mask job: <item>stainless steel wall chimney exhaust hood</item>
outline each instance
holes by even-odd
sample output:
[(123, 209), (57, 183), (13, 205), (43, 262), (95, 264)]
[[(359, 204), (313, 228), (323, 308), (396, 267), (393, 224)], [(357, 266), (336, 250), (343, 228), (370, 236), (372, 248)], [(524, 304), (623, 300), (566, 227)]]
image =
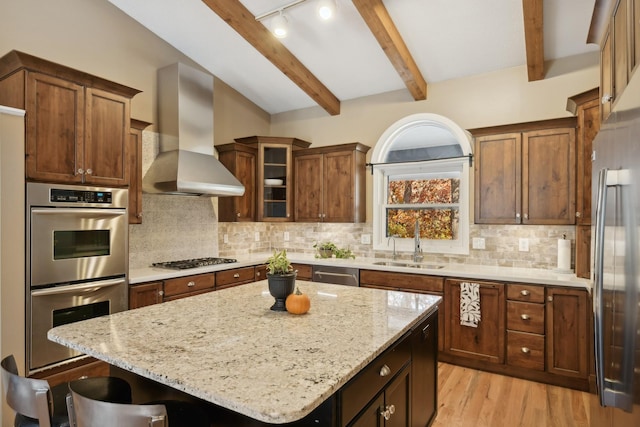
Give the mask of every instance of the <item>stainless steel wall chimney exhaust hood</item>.
[(244, 187), (214, 156), (213, 121), (213, 76), (180, 63), (176, 63), (158, 70), (158, 124), (160, 136), (160, 152), (143, 178), (143, 192), (150, 193), (210, 196), (240, 196), (244, 194)]

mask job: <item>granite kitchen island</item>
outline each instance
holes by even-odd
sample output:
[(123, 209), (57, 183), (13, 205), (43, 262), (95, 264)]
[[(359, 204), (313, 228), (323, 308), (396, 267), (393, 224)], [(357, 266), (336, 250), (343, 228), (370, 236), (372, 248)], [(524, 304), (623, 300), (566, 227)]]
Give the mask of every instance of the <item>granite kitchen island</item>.
[[(320, 425), (349, 425), (369, 412), (375, 416), (395, 416), (416, 421), (425, 407), (435, 406), (435, 384), (437, 329), (437, 296), (298, 281), (297, 286), (311, 297), (311, 311), (299, 316), (270, 310), (273, 300), (265, 281), (258, 282), (57, 327), (49, 331), (49, 339), (109, 363), (114, 366), (254, 420), (258, 423), (275, 424)], [(398, 406), (384, 401), (395, 382), (405, 389), (404, 401)]]

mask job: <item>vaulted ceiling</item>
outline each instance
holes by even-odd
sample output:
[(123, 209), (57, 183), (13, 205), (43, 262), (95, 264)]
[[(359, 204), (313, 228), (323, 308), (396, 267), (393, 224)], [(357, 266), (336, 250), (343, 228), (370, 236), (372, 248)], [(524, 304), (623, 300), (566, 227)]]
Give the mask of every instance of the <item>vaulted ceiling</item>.
[(315, 17), (316, 0), (307, 0), (285, 10), (291, 29), (288, 38), (278, 39), (270, 33), (271, 17), (257, 21), (255, 17), (290, 4), (292, 0), (156, 0), (151, 4), (142, 0), (108, 0), (120, 9), (271, 114), (319, 105), (329, 114), (339, 114), (341, 101), (405, 88), (415, 101), (428, 98), (428, 84), (527, 64), (528, 81), (545, 79), (545, 61), (597, 51), (599, 46), (587, 42), (594, 5), (601, 0), (337, 0), (337, 15), (332, 21), (322, 22)]

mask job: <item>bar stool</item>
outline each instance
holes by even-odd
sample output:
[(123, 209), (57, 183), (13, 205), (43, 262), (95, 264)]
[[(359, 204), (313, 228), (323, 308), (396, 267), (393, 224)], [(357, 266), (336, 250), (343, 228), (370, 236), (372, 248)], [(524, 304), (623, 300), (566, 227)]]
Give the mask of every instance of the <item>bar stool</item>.
[(174, 400), (165, 400), (153, 402), (146, 404), (124, 404), (105, 401), (87, 396), (87, 391), (82, 380), (69, 382), (69, 393), (66, 398), (70, 427), (111, 427), (116, 426), (139, 427), (210, 427), (211, 423), (208, 415), (204, 409), (193, 403)]
[[(18, 372), (17, 365), (13, 355), (9, 355), (0, 362), (4, 396), (9, 407), (17, 413), (14, 422), (14, 427), (67, 427), (69, 423), (65, 399), (68, 392), (68, 382), (51, 387), (46, 380), (21, 377)], [(131, 388), (125, 380), (115, 377), (97, 377), (83, 379), (87, 394), (106, 400), (127, 403), (131, 403)]]

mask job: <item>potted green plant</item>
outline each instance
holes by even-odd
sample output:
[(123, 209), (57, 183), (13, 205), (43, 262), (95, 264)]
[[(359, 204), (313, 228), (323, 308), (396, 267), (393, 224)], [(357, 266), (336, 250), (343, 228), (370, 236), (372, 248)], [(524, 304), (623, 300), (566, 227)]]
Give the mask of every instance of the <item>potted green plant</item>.
[(276, 300), (270, 310), (279, 311), (286, 311), (285, 300), (294, 291), (297, 272), (293, 270), (291, 263), (287, 257), (286, 250), (284, 249), (280, 251), (274, 250), (273, 255), (266, 261), (268, 286), (271, 294)]
[(317, 252), (317, 257), (324, 258), (330, 258), (333, 256), (333, 252), (337, 250), (337, 246), (333, 243), (328, 241), (321, 243), (317, 243), (313, 245)]

